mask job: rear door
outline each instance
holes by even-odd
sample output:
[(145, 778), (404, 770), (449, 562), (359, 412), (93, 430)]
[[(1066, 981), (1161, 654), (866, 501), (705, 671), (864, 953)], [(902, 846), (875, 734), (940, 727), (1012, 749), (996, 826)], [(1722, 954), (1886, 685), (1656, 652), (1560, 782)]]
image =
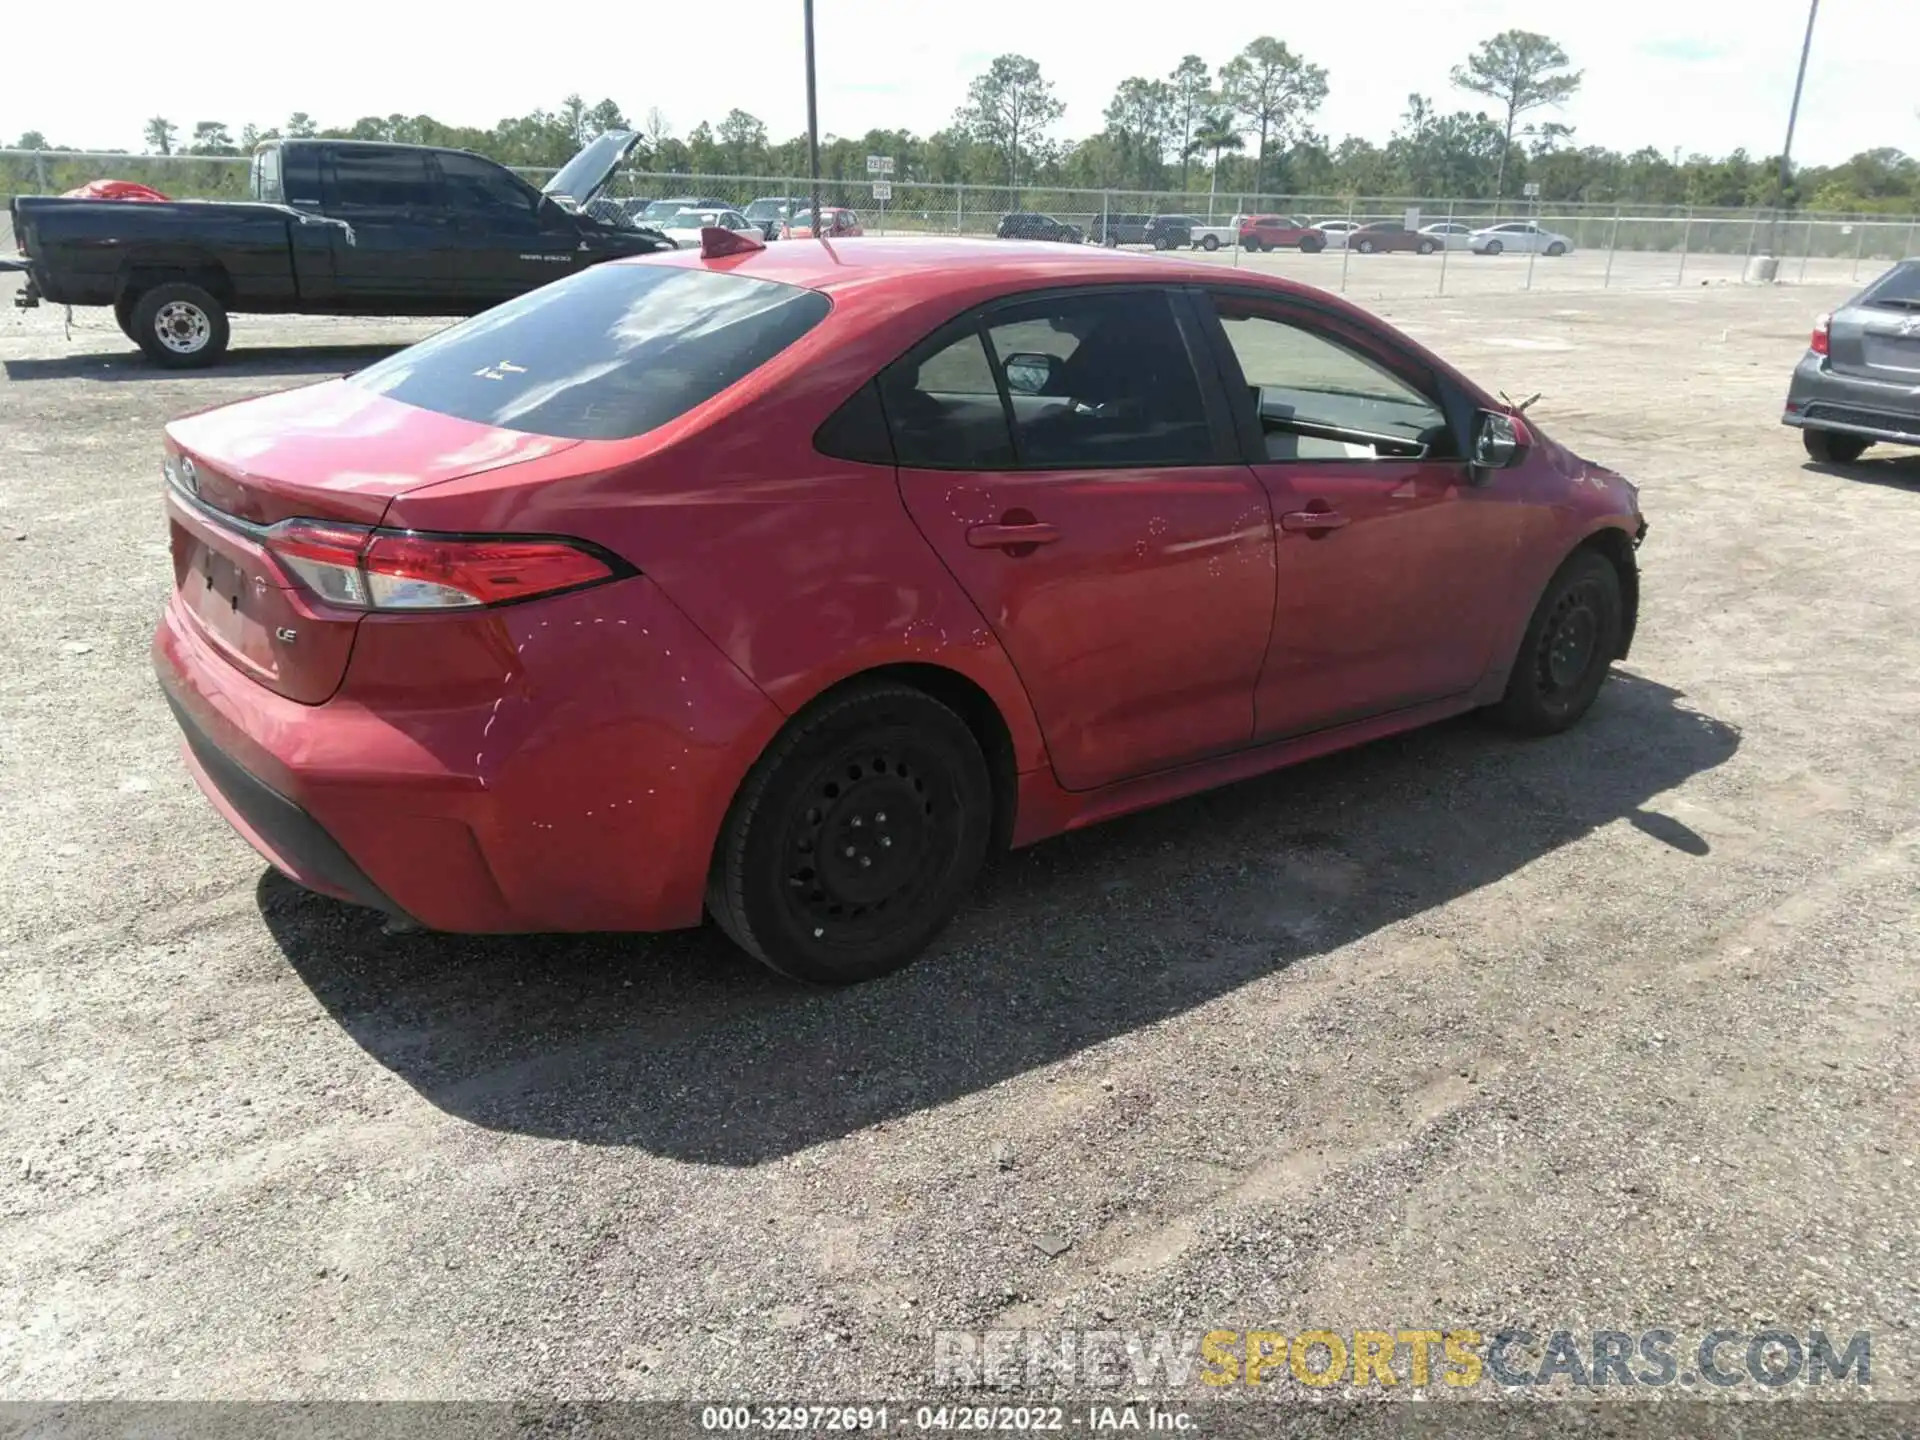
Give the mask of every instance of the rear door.
[(391, 302), (399, 312), (444, 303), (454, 287), (450, 220), (438, 203), (438, 181), (426, 150), (372, 145), (331, 146), (321, 161), (324, 213), (347, 223), (354, 233), (350, 244), (343, 234), (332, 239), (336, 287), (341, 298), (365, 303)]
[(1237, 453), (1221, 394), (1185, 296), (1163, 288), (1077, 289), (991, 307), (947, 328), (884, 373), (881, 390), (894, 436), (902, 496), (918, 527), (992, 627), (1028, 691), (1061, 784), (1082, 791), (1248, 744), (1253, 725), (1253, 694), (1273, 609), (1272, 533), (1264, 493)]
[(572, 273), (585, 260), (578, 224), (557, 205), (542, 205), (542, 195), (509, 171), (481, 157), (443, 151), (434, 156), (447, 217), (452, 282), (460, 292), (488, 306)]
[(1895, 267), (1832, 317), (1829, 335), (1830, 367), (1837, 372), (1910, 387), (1920, 385), (1920, 262), (1905, 262)]
[(1269, 294), (1222, 288), (1210, 294), (1220, 350), (1245, 447), (1276, 519), (1277, 587), (1271, 636), (1257, 689), (1257, 736), (1264, 740), (1295, 735), (1463, 693), (1485, 673), (1522, 533), (1524, 507), (1511, 472), (1495, 472), (1481, 484), (1460, 456), (1467, 420), (1429, 369), (1386, 335), (1343, 315)]

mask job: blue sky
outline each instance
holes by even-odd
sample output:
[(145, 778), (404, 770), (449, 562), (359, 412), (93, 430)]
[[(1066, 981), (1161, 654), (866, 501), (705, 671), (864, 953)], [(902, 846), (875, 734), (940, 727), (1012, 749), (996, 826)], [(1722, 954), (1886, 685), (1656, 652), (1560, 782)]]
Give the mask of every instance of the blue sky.
[[(1451, 107), (1483, 104), (1450, 89), (1447, 72), (1480, 38), (1513, 25), (1553, 34), (1587, 74), (1583, 92), (1556, 118), (1577, 128), (1577, 143), (1723, 153), (1739, 145), (1761, 155), (1779, 148), (1806, 14), (1806, 0), (1632, 0), (1565, 6), (1492, 0), (1374, 0), (1358, 6), (1319, 0), (1296, 6), (1126, 4), (1044, 5), (1028, 0), (816, 0), (822, 129), (842, 134), (898, 124), (924, 133), (948, 122), (969, 81), (994, 54), (1015, 50), (1037, 59), (1068, 107), (1061, 133), (1091, 132), (1116, 83), (1130, 74), (1163, 75), (1190, 50), (1217, 66), (1258, 33), (1271, 32), (1329, 70), (1331, 91), (1318, 128), (1384, 141), (1413, 90)], [(115, 37), (66, 63), (48, 53), (17, 57), (0, 86), (0, 138), (35, 127), (64, 145), (138, 148), (144, 117), (163, 112), (187, 131), (197, 119), (273, 124), (300, 108), (327, 124), (397, 110), (482, 126), (580, 90), (590, 101), (609, 95), (636, 118), (658, 105), (679, 134), (738, 105), (762, 117), (777, 138), (804, 128), (800, 0), (729, 0), (650, 6), (582, 0), (562, 12), (474, 2), (459, 8), (344, 0), (265, 26), (261, 10), (225, 12), (202, 26), (173, 8), (100, 0), (87, 11), (92, 32)], [(1819, 22), (1795, 155), (1822, 164), (1880, 144), (1920, 154), (1920, 93), (1911, 80), (1920, 0), (1826, 0)], [(542, 37), (537, 17), (563, 14)]]

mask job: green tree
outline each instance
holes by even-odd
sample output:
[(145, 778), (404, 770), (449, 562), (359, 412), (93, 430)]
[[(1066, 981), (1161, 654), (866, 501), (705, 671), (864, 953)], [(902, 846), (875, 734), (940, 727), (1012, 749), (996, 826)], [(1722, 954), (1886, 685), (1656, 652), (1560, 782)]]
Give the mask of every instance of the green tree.
[(188, 153), (199, 155), (231, 156), (239, 153), (224, 122), (214, 121), (200, 121), (195, 124), (192, 143), (188, 146)]
[(1505, 107), (1504, 141), (1496, 173), (1494, 200), (1504, 199), (1505, 171), (1517, 120), (1522, 115), (1541, 106), (1559, 106), (1579, 89), (1583, 72), (1569, 70), (1568, 54), (1553, 40), (1534, 32), (1512, 29), (1490, 38), (1451, 72), (1454, 85), (1496, 100)]
[(768, 156), (768, 134), (764, 122), (741, 109), (733, 108), (717, 127), (716, 136), (725, 172), (732, 175), (754, 174), (766, 168)]
[(1294, 54), (1284, 43), (1267, 35), (1255, 39), (1220, 71), (1220, 94), (1257, 129), (1259, 139), (1254, 190), (1265, 191), (1269, 145), (1272, 140), (1290, 141), (1297, 125), (1324, 103), (1328, 88), (1325, 70)]
[(1205, 61), (1199, 55), (1187, 54), (1167, 77), (1173, 92), (1173, 112), (1180, 131), (1178, 144), (1181, 161), (1181, 190), (1187, 190), (1191, 153), (1191, 144), (1196, 126), (1206, 111), (1211, 98), (1210, 87), (1211, 73)]
[(1238, 116), (1230, 109), (1219, 109), (1202, 116), (1186, 147), (1187, 155), (1210, 154), (1209, 215), (1211, 219), (1213, 201), (1217, 191), (1222, 152), (1244, 150), (1243, 132), (1238, 125)]
[(633, 127), (619, 107), (611, 98), (604, 98), (587, 112), (583, 121), (584, 139), (590, 139), (611, 131), (630, 131)]
[(148, 120), (143, 128), (143, 140), (151, 153), (166, 156), (172, 154), (174, 142), (178, 134), (178, 128), (168, 118), (156, 116)]
[(42, 151), (52, 149), (43, 133), (36, 130), (30, 130), (22, 134), (15, 148), (22, 150)]
[(1176, 134), (1173, 87), (1167, 82), (1132, 76), (1121, 83), (1104, 113), (1124, 177), (1143, 189), (1158, 187), (1166, 150)]
[(289, 116), (284, 132), (291, 138), (302, 139), (315, 137), (317, 130), (315, 123), (305, 111), (296, 111)]
[(957, 113), (954, 122), (981, 144), (1003, 159), (1009, 187), (1018, 188), (1022, 149), (1034, 150), (1047, 128), (1064, 114), (1065, 106), (1054, 96), (1052, 84), (1043, 78), (1038, 63), (1028, 57), (1007, 53), (994, 59), (988, 70), (971, 83), (966, 101)]

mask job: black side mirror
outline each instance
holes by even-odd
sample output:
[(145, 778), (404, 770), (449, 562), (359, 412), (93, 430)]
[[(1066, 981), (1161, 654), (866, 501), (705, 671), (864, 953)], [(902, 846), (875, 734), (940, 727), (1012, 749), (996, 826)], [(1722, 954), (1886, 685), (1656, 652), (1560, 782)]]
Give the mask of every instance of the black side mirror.
[(1061, 363), (1058, 357), (1046, 353), (1022, 352), (1009, 355), (1003, 365), (1009, 390), (1016, 394), (1037, 395), (1046, 393), (1059, 373)]
[(1507, 468), (1516, 464), (1524, 457), (1526, 447), (1519, 430), (1511, 416), (1498, 411), (1484, 411), (1478, 416), (1475, 427), (1472, 450), (1472, 462), (1478, 469), (1491, 470)]

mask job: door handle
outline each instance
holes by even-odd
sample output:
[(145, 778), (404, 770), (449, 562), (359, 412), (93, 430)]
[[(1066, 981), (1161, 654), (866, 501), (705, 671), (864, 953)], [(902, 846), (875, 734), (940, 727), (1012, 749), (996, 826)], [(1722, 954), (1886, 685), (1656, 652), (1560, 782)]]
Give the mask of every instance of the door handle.
[(1060, 531), (1053, 525), (1042, 522), (1008, 524), (1004, 523), (975, 525), (966, 530), (966, 542), (972, 548), (996, 548), (1011, 551), (1057, 542), (1061, 537)]
[(1284, 513), (1279, 517), (1282, 530), (1292, 532), (1302, 532), (1318, 536), (1348, 526), (1351, 517), (1331, 510), (1308, 510)]

